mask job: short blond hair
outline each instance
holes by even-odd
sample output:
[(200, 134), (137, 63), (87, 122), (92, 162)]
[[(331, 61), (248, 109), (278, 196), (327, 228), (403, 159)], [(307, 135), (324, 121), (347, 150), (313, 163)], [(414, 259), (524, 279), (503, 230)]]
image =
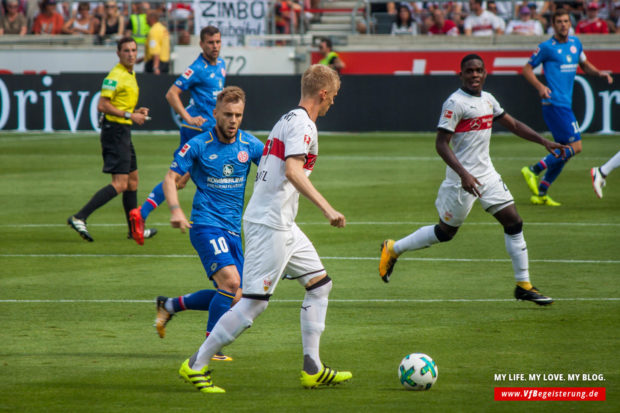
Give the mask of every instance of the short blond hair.
[(340, 79), (338, 74), (336, 71), (325, 65), (319, 64), (314, 64), (307, 69), (302, 76), (301, 83), (301, 91), (302, 97), (309, 97), (317, 94), (320, 90), (337, 91), (340, 87)]
[(234, 103), (241, 102), (245, 104), (246, 99), (245, 92), (239, 87), (233, 86), (226, 87), (218, 94), (216, 102), (216, 108), (223, 104), (228, 103)]

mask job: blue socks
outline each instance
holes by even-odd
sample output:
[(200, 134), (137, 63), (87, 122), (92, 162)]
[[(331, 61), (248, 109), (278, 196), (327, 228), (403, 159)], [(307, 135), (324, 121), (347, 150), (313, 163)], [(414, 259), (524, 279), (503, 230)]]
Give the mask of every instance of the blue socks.
[(213, 328), (222, 315), (230, 309), (232, 304), (233, 299), (235, 295), (234, 294), (224, 290), (218, 289), (216, 293), (211, 302), (209, 309), (209, 316), (206, 329), (207, 333), (211, 332)]
[(149, 195), (147, 199), (143, 204), (140, 211), (143, 219), (146, 220), (149, 214), (162, 203), (165, 199), (163, 188), (163, 182), (161, 182), (155, 186)]
[[(534, 165), (529, 169), (537, 175), (546, 169), (547, 171), (539, 185), (539, 196), (545, 195), (549, 187), (560, 174), (564, 166), (569, 159), (575, 155), (575, 153), (572, 147), (568, 147), (566, 151), (566, 158), (562, 159), (561, 157), (557, 158), (551, 153)], [(557, 149), (553, 152), (561, 156), (561, 151)]]
[(210, 289), (205, 289), (179, 297), (172, 299), (173, 308), (175, 313), (180, 311), (189, 310), (209, 311), (212, 300), (216, 293), (216, 290)]

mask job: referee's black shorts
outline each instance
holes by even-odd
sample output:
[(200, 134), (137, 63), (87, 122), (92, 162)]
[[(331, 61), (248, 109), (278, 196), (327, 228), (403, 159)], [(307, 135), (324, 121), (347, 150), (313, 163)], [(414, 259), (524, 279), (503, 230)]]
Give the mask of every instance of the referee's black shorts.
[(104, 163), (103, 168), (103, 173), (120, 174), (128, 174), (133, 171), (137, 170), (137, 161), (135, 151), (131, 139), (131, 125), (121, 124), (115, 122), (111, 122), (104, 118), (102, 125), (100, 138), (102, 149), (102, 154)]

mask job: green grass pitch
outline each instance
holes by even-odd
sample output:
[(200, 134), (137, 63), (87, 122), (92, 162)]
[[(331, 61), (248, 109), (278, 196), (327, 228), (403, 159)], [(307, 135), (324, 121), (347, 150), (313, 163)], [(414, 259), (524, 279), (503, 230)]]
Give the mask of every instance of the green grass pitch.
[[(300, 387), (301, 351), (299, 308), (304, 292), (296, 282), (282, 280), (267, 311), (227, 351), (235, 362), (212, 362), (214, 382), (228, 391), (225, 395), (202, 395), (177, 377), (178, 367), (202, 343), (207, 313), (185, 312), (170, 322), (166, 339), (160, 339), (152, 326), (156, 295), (174, 296), (210, 287), (187, 236), (169, 227), (167, 207), (155, 211), (147, 223), (161, 232), (142, 247), (127, 239), (120, 197), (94, 213), (88, 221), (95, 243), (84, 242), (64, 222), (110, 179), (102, 173), (98, 136), (94, 134), (2, 134), (0, 144), (0, 412), (147, 412), (160, 411), (261, 412), (542, 411), (618, 411), (620, 384), (620, 170), (609, 176), (603, 199), (597, 199), (590, 186), (589, 168), (604, 162), (620, 148), (620, 136), (584, 136), (584, 152), (569, 162), (550, 194), (564, 205), (558, 208), (532, 206), (519, 169), (544, 155), (544, 148), (509, 135), (495, 135), (490, 146), (494, 163), (512, 192), (523, 219), (533, 283), (557, 301), (548, 309), (513, 300), (513, 276), (500, 225), (477, 205), (453, 241), (402, 256), (388, 285), (377, 274), (379, 245), (384, 238), (401, 238), (421, 226), (437, 222), (434, 200), (446, 167), (435, 152), (433, 134), (366, 134), (320, 135), (320, 154), (311, 181), (347, 219), (346, 229), (332, 229), (314, 206), (302, 199), (297, 221), (315, 244), (334, 283), (321, 348), (322, 360), (333, 368), (352, 370), (354, 379), (341, 386), (308, 391)], [(134, 135), (140, 174), (139, 203), (166, 172), (179, 138), (174, 134)], [(564, 401), (494, 401), (494, 387), (605, 387), (607, 400), (598, 402)], [(398, 381), (397, 368), (401, 359), (410, 352), (424, 352), (433, 357), (439, 368), (438, 383), (428, 392), (405, 391)], [(566, 381), (568, 374), (602, 374), (605, 381)], [(528, 374), (564, 374), (565, 381), (529, 381)], [(525, 381), (495, 381), (495, 374), (525, 374)], [(180, 193), (184, 209), (189, 214), (193, 184)]]

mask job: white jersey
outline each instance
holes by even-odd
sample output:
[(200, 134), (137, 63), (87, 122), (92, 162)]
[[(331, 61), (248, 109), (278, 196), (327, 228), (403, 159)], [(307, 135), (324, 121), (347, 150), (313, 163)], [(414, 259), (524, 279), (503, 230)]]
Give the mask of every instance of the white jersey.
[(484, 9), (480, 15), (470, 14), (464, 21), (464, 29), (472, 29), (472, 36), (493, 36), (494, 32), (499, 29), (503, 29), (505, 25), (502, 19)]
[(292, 156), (301, 155), (307, 157), (303, 168), (308, 177), (314, 166), (318, 153), (318, 135), (315, 123), (310, 118), (305, 109), (298, 107), (281, 117), (272, 130), (265, 145), (262, 156), (257, 169), (257, 173), (252, 196), (247, 206), (244, 217), (245, 221), (262, 224), (276, 229), (287, 230), (291, 228), (294, 222), (298, 209), (299, 192), (288, 180), (285, 175), (285, 159)]
[[(475, 177), (479, 179), (496, 171), (490, 159), (489, 148), (493, 120), (504, 114), (504, 110), (491, 94), (483, 91), (479, 97), (471, 95), (460, 89), (455, 92), (444, 102), (438, 128), (454, 133), (451, 142), (452, 149), (456, 157), (466, 170)], [(448, 166), (446, 172), (446, 179), (459, 182), (461, 177)]]

